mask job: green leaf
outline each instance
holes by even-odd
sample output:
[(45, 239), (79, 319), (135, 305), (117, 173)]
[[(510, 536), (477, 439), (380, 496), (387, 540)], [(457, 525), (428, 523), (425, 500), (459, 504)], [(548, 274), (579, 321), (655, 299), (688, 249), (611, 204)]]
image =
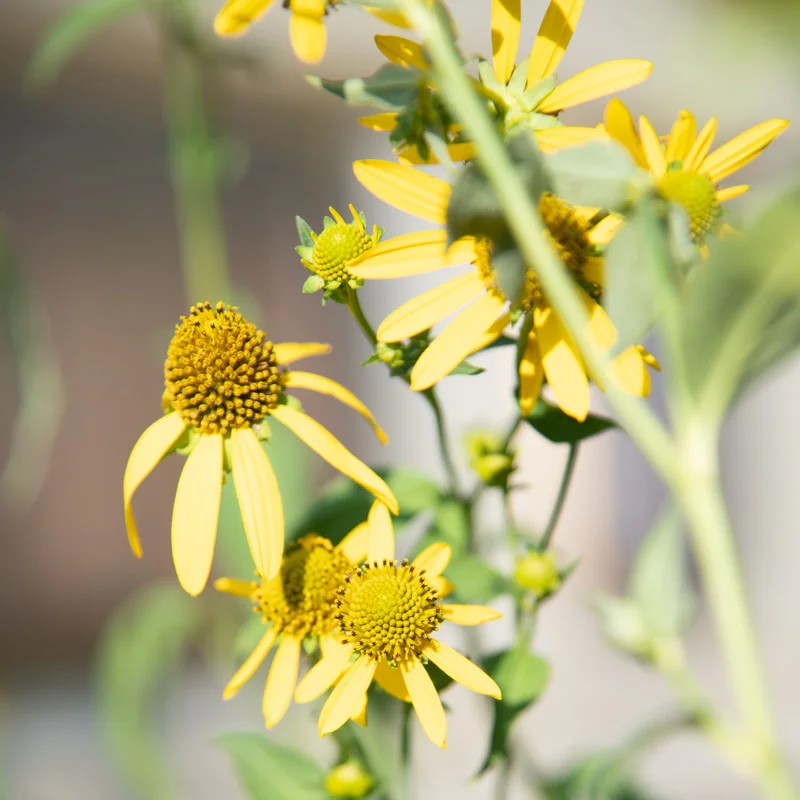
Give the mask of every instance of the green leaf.
[(485, 604), (502, 594), (510, 593), (513, 588), (511, 583), (479, 557), (469, 554), (463, 553), (454, 556), (444, 573), (446, 577), (452, 581), (455, 586), (453, 595), (457, 602), (462, 602), (470, 604)]
[(315, 243), (312, 235), (313, 231), (307, 222), (299, 216), (296, 216), (296, 225), (300, 242), (303, 247), (313, 248)]
[(466, 361), (463, 361), (451, 371), (448, 375), (477, 375), (485, 372), (485, 368), (474, 365)]
[(311, 758), (298, 750), (277, 744), (263, 734), (249, 733), (228, 733), (217, 738), (217, 743), (230, 757), (240, 782), (250, 800), (327, 800), (328, 795), (324, 787), (325, 771)]
[(93, 35), (120, 17), (144, 7), (148, 0), (91, 0), (70, 7), (52, 26), (40, 43), (27, 67), (26, 78), (32, 85), (41, 87), (54, 81), (67, 62)]
[(432, 479), (420, 472), (407, 468), (393, 468), (386, 475), (386, 479), (396, 498), (401, 510), (401, 514), (411, 516), (425, 510), (436, 507), (440, 497), (440, 490), (438, 486)]
[(620, 649), (639, 657), (645, 657), (650, 655), (652, 651), (652, 639), (641, 609), (635, 602), (628, 598), (603, 595), (596, 599), (596, 606), (600, 616), (602, 630), (609, 642)]
[(133, 598), (115, 612), (100, 642), (97, 654), (97, 683), (99, 711), (104, 731), (104, 741), (112, 761), (136, 795), (144, 800), (169, 800), (174, 797), (173, 777), (164, 755), (164, 744), (158, 737), (157, 711), (162, 707), (157, 702), (159, 692), (175, 675), (180, 659), (199, 623), (202, 604), (186, 595), (176, 584), (169, 584), (148, 589)]
[(325, 288), (325, 281), (320, 275), (315, 274), (308, 277), (305, 281), (302, 288), (302, 293), (313, 293)]
[(599, 434), (617, 426), (612, 420), (590, 414), (582, 423), (564, 413), (561, 409), (551, 404), (540, 396), (531, 412), (524, 420), (546, 438), (555, 443), (575, 443)]
[(630, 765), (613, 753), (609, 754), (601, 753), (592, 756), (569, 769), (565, 774), (547, 779), (539, 784), (544, 800), (654, 800), (653, 796), (638, 788), (630, 775)]
[(308, 82), (343, 99), (348, 103), (354, 105), (368, 106), (388, 111), (398, 111), (415, 103), (420, 87), (424, 82), (424, 76), (418, 70), (405, 68), (395, 64), (384, 64), (372, 76), (365, 78), (352, 78), (336, 81), (328, 80), (311, 75), (307, 76)]

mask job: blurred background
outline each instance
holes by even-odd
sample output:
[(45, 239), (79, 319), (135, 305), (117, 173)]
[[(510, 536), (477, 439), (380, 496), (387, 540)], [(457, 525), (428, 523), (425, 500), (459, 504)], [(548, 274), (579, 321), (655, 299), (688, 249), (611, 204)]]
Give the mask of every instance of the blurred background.
[[(131, 13), (90, 39), (47, 90), (33, 90), (24, 75), (35, 48), (70, 0), (4, 0), (0, 37), (0, 214), (2, 218), (4, 307), (15, 334), (0, 338), (0, 462), (9, 464), (0, 477), (0, 796), (15, 800), (126, 800), (134, 797), (108, 756), (115, 737), (98, 715), (96, 644), (115, 609), (158, 579), (174, 583), (167, 533), (180, 459), (167, 460), (140, 489), (135, 500), (146, 555), (138, 562), (128, 550), (122, 515), (121, 480), (127, 455), (139, 434), (159, 414), (164, 350), (176, 320), (197, 297), (186, 297), (163, 102), (169, 50), (150, 17)], [(385, 140), (355, 124), (360, 112), (311, 87), (289, 49), (286, 14), (277, 6), (239, 42), (218, 44), (205, 88), (214, 129), (225, 137), (222, 203), (230, 278), (237, 301), (255, 314), (273, 339), (331, 341), (335, 352), (314, 367), (352, 388), (375, 412), (391, 437), (386, 449), (373, 444), (361, 422), (330, 403), (307, 400), (308, 408), (369, 463), (411, 466), (441, 477), (429, 409), (399, 381), (387, 381), (382, 367), (359, 368), (369, 351), (343, 307), (299, 293), (306, 274), (294, 253), (296, 214), (318, 229), (329, 204), (343, 210), (352, 201), (391, 235), (413, 230), (416, 222), (372, 200), (351, 177), (352, 159), (390, 156)], [(605, 647), (591, 603), (599, 591), (620, 591), (637, 544), (664, 496), (658, 483), (622, 435), (611, 432), (584, 445), (556, 544), (566, 558), (580, 557), (580, 566), (556, 601), (544, 608), (536, 644), (553, 666), (553, 679), (543, 699), (516, 726), (514, 740), (544, 770), (556, 771), (593, 749), (611, 746), (658, 710), (670, 709), (673, 700), (656, 675)], [(628, 56), (656, 62), (651, 80), (623, 95), (635, 114), (644, 113), (665, 133), (680, 108), (719, 118), (719, 143), (767, 117), (799, 118), (796, 0), (748, 3), (744, 0), (590, 1), (559, 73), (563, 78), (599, 61)], [(800, 653), (798, 495), (800, 364), (788, 364), (739, 406), (728, 424), (724, 449), (726, 479), (784, 746), (800, 772), (800, 693), (795, 674)], [(234, 665), (225, 642), (203, 641), (213, 658), (182, 657), (161, 707), (159, 734), (175, 767), (174, 798), (242, 797), (225, 755), (212, 742), (218, 732), (260, 728), (260, 679), (227, 704), (220, 693)], [(417, 797), (450, 798), (455, 784), (464, 800), (492, 797), (494, 775), (469, 782), (483, 757), (488, 717), (483, 701), (452, 688), (449, 748), (442, 754), (416, 731)], [(641, 773), (643, 785), (663, 798), (747, 798), (755, 795), (701, 740), (689, 735), (674, 737), (648, 755)], [(456, 442), (473, 426), (512, 418), (512, 353), (501, 350), (479, 358), (486, 374), (444, 381), (441, 395)], [(332, 78), (370, 74), (382, 61), (370, 35), (390, 30), (354, 8), (329, 15), (329, 53), (317, 73)], [(535, 530), (547, 517), (567, 452), (526, 430), (522, 438), (522, 479), (530, 488), (516, 496), (517, 515)], [(800, 127), (796, 124), (741, 176), (758, 188), (732, 205), (734, 220), (758, 208), (799, 172)], [(281, 440), (286, 462), (279, 477), (297, 515), (330, 473), (298, 447)], [(724, 706), (729, 699), (711, 628), (702, 612), (689, 635), (690, 657), (710, 694)], [(453, 0), (465, 52), (489, 52), (489, 0)], [(366, 286), (361, 295), (368, 316), (375, 321), (428, 284), (423, 279)], [(308, 708), (293, 708), (277, 733), (288, 742), (308, 734)], [(524, 0), (523, 48), (531, 42), (547, 2)], [(605, 103), (600, 100), (569, 112), (568, 123), (596, 125)], [(201, 29), (210, 33), (216, 2), (189, 3)], [(482, 511), (487, 538), (500, 525), (500, 509), (488, 501)], [(482, 638), (487, 649), (500, 644), (509, 631), (500, 623)], [(32, 365), (21, 384), (14, 364), (21, 347)], [(38, 412), (18, 423), (17, 410), (32, 399)], [(230, 613), (230, 606), (209, 596), (210, 615)], [(192, 628), (176, 608), (175, 632)], [(516, 775), (514, 797), (532, 796)], [(33, 318), (15, 318), (23, 303), (35, 309)], [(233, 546), (225, 566), (242, 563)]]

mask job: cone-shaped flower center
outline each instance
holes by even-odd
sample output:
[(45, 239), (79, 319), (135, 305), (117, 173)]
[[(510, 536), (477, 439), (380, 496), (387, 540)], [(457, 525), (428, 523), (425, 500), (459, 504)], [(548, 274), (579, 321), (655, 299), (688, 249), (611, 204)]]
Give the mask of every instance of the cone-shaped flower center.
[(169, 346), (165, 366), (166, 398), (186, 423), (205, 434), (229, 433), (231, 429), (248, 427), (262, 420), (277, 403), (282, 390), (277, 361), (272, 343), (265, 340), (265, 334), (243, 318), (236, 308), (219, 303), (215, 306), (205, 302), (192, 307), (188, 316), (182, 317)]
[(318, 237), (313, 247), (311, 265), (315, 272), (326, 281), (343, 281), (348, 280), (352, 277), (345, 265), (373, 246), (374, 240), (356, 223), (349, 223), (339, 222), (326, 228)]
[(442, 618), (437, 592), (426, 580), (423, 573), (405, 561), (399, 565), (395, 561), (366, 565), (350, 576), (344, 587), (339, 590), (337, 618), (343, 634), (356, 651), (376, 661), (385, 658), (393, 664), (418, 655), (440, 623)]
[[(550, 194), (543, 194), (540, 200), (539, 209), (553, 245), (564, 264), (577, 279), (581, 279), (583, 269), (589, 257), (590, 247), (587, 222), (579, 216), (569, 204)], [(490, 293), (504, 301), (507, 299), (498, 284), (492, 262), (492, 248), (488, 239), (480, 239), (476, 245), (477, 258), (474, 263), (482, 280)], [(529, 268), (526, 272), (522, 294), (517, 306), (525, 312), (530, 311), (541, 298), (542, 293), (534, 268)]]
[(279, 626), (284, 633), (304, 637), (309, 635), (318, 636), (330, 633), (334, 623), (333, 616), (337, 588), (342, 584), (351, 565), (345, 556), (333, 547), (329, 540), (310, 533), (294, 543), (284, 556), (279, 576), (271, 581), (261, 583), (255, 592), (253, 598), (256, 604), (256, 611), (262, 614), (265, 622), (270, 621)]
[(662, 196), (683, 206), (689, 215), (691, 236), (695, 244), (702, 245), (713, 229), (721, 213), (721, 206), (717, 196), (717, 190), (709, 176), (692, 171), (685, 171), (679, 168), (668, 170), (661, 179), (659, 186)]

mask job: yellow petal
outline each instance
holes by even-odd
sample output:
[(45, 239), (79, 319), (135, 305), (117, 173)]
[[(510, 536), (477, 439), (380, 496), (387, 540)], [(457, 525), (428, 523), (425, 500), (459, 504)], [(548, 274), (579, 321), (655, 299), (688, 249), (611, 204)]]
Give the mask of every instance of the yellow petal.
[(232, 430), (230, 447), (233, 478), (249, 548), (257, 571), (266, 579), (270, 579), (279, 573), (284, 545), (284, 520), (282, 502), (276, 476), (261, 443), (250, 427)]
[(492, 0), (491, 23), (491, 32), (494, 72), (498, 80), (505, 85), (508, 81), (514, 69), (520, 34), (521, 20), (521, 0)]
[(360, 699), (356, 700), (351, 711), (350, 719), (362, 727), (367, 727), (367, 715), (368, 695), (365, 693)]
[(391, 62), (406, 68), (414, 68), (426, 72), (429, 67), (422, 48), (419, 44), (404, 37), (389, 35), (377, 34), (374, 38), (376, 45), (381, 53)]
[(564, 81), (540, 104), (538, 111), (545, 113), (554, 113), (639, 84), (647, 78), (652, 70), (652, 63), (639, 59), (620, 59), (593, 66)]
[(383, 320), (376, 332), (379, 342), (400, 342), (432, 327), (485, 291), (485, 286), (474, 270), (449, 280), (440, 285), (421, 294), (403, 304)]
[(369, 191), (379, 199), (400, 210), (434, 223), (444, 224), (446, 220), (446, 212), (451, 192), (450, 184), (443, 180), (426, 174), (408, 165), (379, 160), (364, 160), (354, 162), (353, 167), (355, 177)]
[(598, 303), (582, 292), (581, 297), (589, 315), (589, 322), (586, 331), (594, 346), (602, 352), (611, 348), (615, 342), (617, 337), (616, 329), (607, 313)]
[(660, 179), (666, 171), (667, 164), (664, 151), (657, 135), (652, 125), (646, 117), (642, 116), (640, 119), (640, 135), (646, 158), (651, 172), (656, 179)]
[(431, 640), (423, 649), (423, 653), (443, 671), (457, 682), (480, 694), (491, 696), (498, 700), (502, 699), (502, 693), (496, 682), (474, 663), (452, 648), (436, 640)]
[(397, 501), (390, 489), (383, 480), (339, 442), (328, 430), (315, 420), (302, 412), (288, 406), (280, 405), (271, 411), (272, 416), (287, 427), (310, 448), (335, 468), (371, 492), (385, 503), (393, 513), (398, 513)]
[(526, 87), (529, 87), (554, 73), (562, 59), (576, 27), (583, 9), (583, 0), (551, 0), (540, 27), (529, 57)]
[(125, 521), (130, 547), (136, 557), (141, 557), (142, 549), (132, 508), (132, 497), (136, 490), (183, 434), (187, 426), (176, 411), (160, 418), (146, 429), (137, 441), (130, 454), (123, 478), (123, 492)]
[(378, 244), (348, 265), (348, 270), (355, 276), (367, 280), (399, 278), (421, 274), (458, 264), (470, 262), (475, 256), (475, 240), (469, 237), (458, 240), (448, 249), (446, 245), (446, 230), (441, 229), (420, 231), (394, 237)]
[[(589, 231), (588, 236), (590, 243), (596, 245), (608, 244), (623, 224), (623, 219), (610, 214), (602, 220)], [(584, 277), (593, 267), (590, 266), (588, 261), (583, 270)], [(590, 258), (589, 261), (602, 263), (603, 258)]]
[(450, 546), (442, 542), (438, 542), (428, 546), (413, 560), (412, 565), (418, 570), (425, 573), (426, 579), (432, 579), (438, 577), (446, 568), (451, 558), (452, 550)]
[(372, 680), (377, 663), (363, 656), (352, 664), (336, 685), (321, 711), (319, 719), (319, 734), (323, 736), (337, 730), (350, 718), (351, 710), (354, 705), (367, 690)]
[(410, 374), (412, 391), (421, 391), (428, 388), (447, 375), (463, 360), (482, 346), (487, 332), (493, 325), (503, 310), (503, 301), (486, 292), (455, 318), (433, 341), (426, 349), (415, 365)]
[(203, 433), (189, 456), (179, 478), (173, 510), (172, 523), (172, 552), (178, 579), (184, 589), (191, 595), (198, 595), (204, 588), (209, 575), (213, 558), (222, 489), (223, 447), (222, 435), (217, 434), (207, 435)]
[(313, 701), (321, 695), (338, 680), (344, 671), (349, 667), (352, 654), (352, 648), (337, 643), (337, 648), (326, 648), (326, 653), (306, 674), (298, 684), (295, 693), (295, 701), (299, 703), (305, 703)]
[(428, 582), (437, 593), (440, 598), (442, 598), (452, 594), (455, 588), (454, 584), (446, 578), (440, 576), (435, 578), (429, 578)]
[(523, 416), (530, 414), (540, 394), (544, 378), (542, 362), (537, 339), (534, 330), (530, 331), (519, 366), (519, 395), (520, 411)]
[(788, 128), (790, 123), (783, 119), (774, 119), (759, 124), (750, 129), (719, 148), (705, 159), (699, 170), (702, 174), (707, 174), (713, 182), (717, 183), (742, 168), (753, 160), (779, 135)]
[(291, 0), (290, 37), (293, 50), (298, 59), (307, 64), (315, 64), (320, 62), (324, 56), (326, 48), (326, 31), (324, 20), (326, 6), (324, 0)]
[(294, 636), (284, 636), (277, 649), (268, 676), (263, 697), (262, 710), (264, 715), (266, 727), (270, 729), (276, 725), (286, 713), (291, 702), (297, 680), (302, 639)]
[(545, 375), (559, 405), (564, 412), (582, 422), (587, 417), (589, 406), (589, 392), (588, 379), (581, 359), (566, 329), (557, 314), (549, 307), (534, 308), (534, 325), (539, 343)]
[[(403, 148), (397, 152), (397, 158), (402, 163), (415, 165), (432, 164), (436, 164), (440, 163), (438, 158), (434, 155), (432, 151), (429, 151), (427, 159), (423, 159), (416, 145), (411, 145)], [(477, 148), (475, 144), (471, 142), (459, 142), (446, 145), (448, 153), (451, 160), (455, 162), (460, 162), (474, 159), (477, 153)]]
[(648, 164), (632, 115), (623, 102), (615, 98), (608, 103), (605, 111), (604, 124), (605, 128), (609, 134), (626, 148), (640, 167), (648, 168)]
[(391, 668), (386, 661), (380, 661), (377, 666), (374, 677), (376, 681), (382, 689), (395, 698), (404, 702), (410, 702), (411, 699), (402, 676), (402, 671), (398, 668)]
[(305, 389), (333, 397), (359, 413), (369, 422), (381, 444), (387, 444), (388, 438), (385, 433), (369, 410), (353, 393), (337, 382), (324, 376), (312, 373), (291, 371), (283, 375), (286, 385), (295, 388)]
[(227, 700), (233, 697), (238, 691), (255, 673), (264, 661), (276, 638), (279, 630), (278, 626), (272, 625), (263, 636), (256, 647), (240, 667), (224, 689), (223, 699)]
[(712, 118), (704, 127), (698, 135), (692, 147), (686, 157), (683, 168), (688, 171), (697, 171), (700, 167), (709, 151), (717, 130), (717, 122), (716, 118)]
[(215, 590), (229, 594), (233, 596), (249, 599), (258, 585), (256, 582), (236, 579), (226, 577), (218, 579), (214, 583)]
[(383, 503), (377, 500), (372, 505), (368, 514), (369, 540), (367, 560), (371, 563), (380, 562), (385, 560), (392, 561), (394, 557), (394, 532), (391, 518), (389, 511)]
[(385, 112), (358, 118), (358, 122), (363, 126), (377, 132), (390, 132), (397, 126), (397, 112)]
[(351, 530), (338, 544), (335, 549), (343, 554), (351, 564), (358, 564), (366, 558), (368, 553), (369, 539), (369, 526), (367, 522), (362, 522)]
[(736, 186), (728, 187), (717, 191), (717, 199), (720, 203), (724, 203), (739, 197), (751, 189), (749, 185), (738, 185)]
[(407, 29), (413, 27), (402, 13), (398, 11), (391, 11), (378, 7), (366, 7), (365, 5), (364, 10), (385, 22), (395, 27)]
[(446, 744), (446, 717), (439, 697), (435, 687), (425, 668), (415, 657), (400, 663), (402, 675), (413, 705), (422, 726), (429, 739), (440, 748), (444, 748)]
[(697, 130), (695, 116), (687, 110), (681, 110), (672, 129), (666, 147), (665, 157), (668, 164), (675, 162), (683, 162), (695, 141)]
[(455, 604), (441, 604), (441, 610), (445, 618), (449, 621), (462, 626), (475, 626), (502, 618), (502, 614), (494, 609), (487, 606)]
[(249, 26), (267, 11), (271, 5), (273, 0), (228, 0), (216, 16), (214, 23), (215, 32), (221, 36), (232, 37), (242, 35)]
[(323, 343), (304, 343), (286, 342), (274, 344), (274, 351), (279, 365), (284, 366), (296, 361), (310, 357), (328, 354), (331, 350), (331, 345)]
[(615, 382), (627, 393), (635, 396), (642, 397), (649, 395), (651, 386), (651, 380), (642, 355), (636, 346), (631, 346), (614, 359), (609, 366), (610, 373)]
[(565, 147), (573, 146), (606, 137), (606, 133), (593, 127), (569, 126), (562, 126), (536, 131), (535, 135), (540, 148), (545, 153), (556, 151)]

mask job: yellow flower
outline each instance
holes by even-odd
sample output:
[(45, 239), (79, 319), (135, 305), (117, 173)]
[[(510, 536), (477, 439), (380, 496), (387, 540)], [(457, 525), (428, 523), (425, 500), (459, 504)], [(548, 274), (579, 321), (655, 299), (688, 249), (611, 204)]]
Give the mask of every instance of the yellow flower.
[(649, 120), (640, 116), (638, 133), (630, 112), (620, 100), (614, 99), (608, 104), (605, 114), (605, 128), (611, 136), (625, 146), (639, 165), (650, 172), (657, 182), (662, 196), (683, 205), (690, 218), (692, 238), (696, 244), (703, 245), (706, 239), (718, 226), (723, 203), (744, 194), (750, 187), (744, 184), (720, 189), (719, 183), (758, 157), (769, 144), (789, 126), (788, 120), (774, 119), (760, 123), (709, 154), (717, 128), (717, 118), (712, 118), (698, 134), (695, 117), (689, 111), (681, 110), (663, 146)]
[[(512, 309), (497, 283), (488, 240), (463, 238), (446, 251), (446, 231), (441, 228), (394, 237), (378, 245), (348, 265), (351, 274), (363, 279), (386, 279), (414, 275), (469, 261), (476, 269), (451, 279), (400, 306), (383, 321), (377, 331), (379, 342), (397, 342), (426, 330), (466, 305), (426, 349), (410, 373), (411, 389), (422, 392), (450, 373), (461, 361), (495, 341), (511, 321), (512, 311), (528, 318), (523, 328), (528, 334), (519, 368), (520, 408), (525, 415), (533, 408), (545, 378), (564, 412), (581, 421), (589, 411), (589, 381), (586, 368), (568, 332), (539, 286), (534, 267), (527, 271), (522, 299)], [(599, 349), (607, 350), (613, 346), (617, 332), (602, 307), (593, 299), (601, 290), (603, 261), (598, 249), (609, 241), (616, 220), (608, 218), (596, 225), (591, 221), (597, 209), (572, 207), (552, 195), (544, 195), (539, 207), (555, 247), (580, 287), (589, 315), (588, 332)], [(404, 164), (382, 161), (360, 161), (353, 164), (356, 177), (371, 193), (394, 207), (440, 225), (445, 222), (451, 187), (447, 182)], [(651, 386), (643, 354), (631, 346), (613, 361), (612, 372), (626, 392), (646, 397)]]
[(263, 698), (263, 712), (267, 728), (272, 728), (282, 719), (290, 704), (296, 686), (302, 644), (305, 638), (318, 638), (323, 652), (329, 652), (332, 631), (338, 624), (334, 617), (334, 608), (338, 590), (348, 572), (366, 557), (368, 546), (368, 527), (365, 521), (357, 526), (335, 548), (328, 539), (312, 534), (306, 535), (288, 549), (282, 560), (280, 571), (274, 578), (267, 580), (262, 577), (250, 582), (228, 578), (218, 579), (214, 585), (217, 590), (241, 597), (249, 598), (268, 628), (256, 647), (227, 685), (223, 693), (223, 699), (230, 699), (257, 671), (276, 642), (277, 648), (266, 682)]
[(323, 736), (338, 729), (364, 706), (368, 689), (374, 679), (388, 693), (412, 704), (428, 737), (439, 747), (445, 747), (446, 731), (445, 714), (436, 689), (424, 665), (428, 659), (458, 682), (479, 693), (501, 699), (501, 692), (494, 680), (468, 659), (432, 636), (445, 619), (460, 625), (477, 625), (499, 618), (500, 614), (490, 607), (441, 603), (442, 574), (450, 558), (450, 547), (439, 542), (427, 548), (411, 563), (394, 561), (394, 539), (391, 518), (383, 503), (375, 502), (369, 514), (369, 548), (367, 564), (351, 573), (338, 594), (337, 603), (339, 628), (332, 647), (299, 683), (295, 695), (296, 702), (310, 702), (335, 685), (320, 714), (318, 731)]
[(177, 325), (165, 362), (165, 414), (142, 434), (130, 454), (123, 481), (125, 519), (130, 545), (137, 557), (142, 552), (131, 503), (134, 492), (165, 455), (174, 450), (190, 453), (178, 482), (172, 518), (172, 553), (179, 581), (189, 594), (199, 595), (207, 581), (213, 558), (224, 473), (232, 472), (247, 539), (256, 569), (266, 578), (273, 578), (280, 568), (284, 539), (283, 509), (276, 477), (259, 439), (268, 437), (267, 416), (283, 424), (324, 459), (386, 502), (395, 513), (398, 505), (388, 485), (316, 421), (287, 402), (286, 388), (307, 389), (334, 397), (366, 417), (382, 443), (387, 439), (370, 412), (352, 393), (331, 379), (311, 373), (282, 369), (296, 360), (329, 352), (329, 345), (314, 343), (272, 343), (234, 308), (221, 304), (200, 303)]
[[(337, 0), (289, 0), (285, 4), (291, 12), (290, 25), (290, 39), (295, 55), (305, 63), (318, 63), (324, 56), (326, 48), (326, 29), (323, 21), (329, 7), (333, 6)], [(274, 0), (228, 0), (215, 18), (214, 26), (217, 34), (226, 37), (235, 37), (244, 34), (251, 24), (264, 15)]]

